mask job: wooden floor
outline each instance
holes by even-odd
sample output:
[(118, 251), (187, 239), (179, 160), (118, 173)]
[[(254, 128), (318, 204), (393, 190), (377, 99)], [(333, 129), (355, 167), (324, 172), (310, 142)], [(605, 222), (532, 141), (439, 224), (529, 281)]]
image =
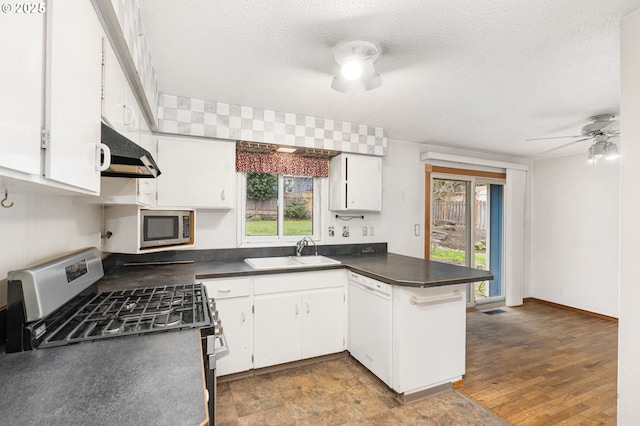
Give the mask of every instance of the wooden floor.
[(518, 425), (615, 425), (617, 409), (617, 323), (606, 319), (597, 318), (551, 306), (529, 299), (523, 306), (511, 308), (500, 307), (505, 313), (490, 315), (478, 311), (467, 313), (467, 358), (464, 385), (459, 391), (509, 424)]

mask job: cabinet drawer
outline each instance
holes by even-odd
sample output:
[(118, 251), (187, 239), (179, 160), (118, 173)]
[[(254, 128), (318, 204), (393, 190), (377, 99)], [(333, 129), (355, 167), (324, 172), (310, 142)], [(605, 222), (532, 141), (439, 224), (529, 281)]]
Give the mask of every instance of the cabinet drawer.
[(202, 280), (202, 282), (206, 287), (209, 298), (221, 299), (246, 296), (250, 296), (252, 291), (251, 286), (252, 282), (252, 278), (236, 278), (224, 279), (216, 279)]

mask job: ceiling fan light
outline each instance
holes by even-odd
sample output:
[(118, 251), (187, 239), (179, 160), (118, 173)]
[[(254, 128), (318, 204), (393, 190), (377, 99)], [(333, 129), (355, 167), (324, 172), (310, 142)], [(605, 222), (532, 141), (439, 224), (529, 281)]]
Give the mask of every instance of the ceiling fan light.
[(611, 142), (606, 145), (605, 150), (605, 158), (608, 160), (613, 160), (619, 158), (620, 156), (617, 146), (615, 143)]
[(601, 142), (598, 142), (593, 145), (592, 144), (593, 152), (593, 156), (595, 160), (600, 159), (604, 157), (605, 155), (605, 144)]
[(364, 66), (361, 60), (354, 58), (350, 58), (343, 63), (341, 67), (340, 73), (343, 78), (351, 81), (359, 79), (363, 74)]
[(591, 146), (588, 148), (587, 161), (589, 164), (595, 164), (595, 160), (593, 156), (593, 146)]

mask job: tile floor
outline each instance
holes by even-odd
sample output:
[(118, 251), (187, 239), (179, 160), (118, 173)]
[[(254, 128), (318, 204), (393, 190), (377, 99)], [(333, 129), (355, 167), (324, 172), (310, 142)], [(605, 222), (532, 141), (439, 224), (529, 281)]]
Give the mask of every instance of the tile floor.
[(343, 358), (220, 384), (218, 388), (218, 426), (237, 425), (322, 425), (485, 425), (489, 426), (506, 424), (455, 390), (449, 391), (412, 404), (402, 405), (394, 399), (389, 388), (351, 357)]

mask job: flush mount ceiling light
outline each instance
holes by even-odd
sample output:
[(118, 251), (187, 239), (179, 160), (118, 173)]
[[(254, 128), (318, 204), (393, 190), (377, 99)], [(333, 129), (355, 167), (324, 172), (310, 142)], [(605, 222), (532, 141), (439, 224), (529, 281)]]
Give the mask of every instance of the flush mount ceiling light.
[(371, 90), (381, 86), (382, 82), (380, 75), (375, 71), (374, 64), (379, 55), (379, 49), (375, 44), (365, 41), (348, 41), (337, 46), (334, 55), (335, 60), (340, 66), (340, 72), (333, 79), (331, 86), (334, 90), (345, 93), (356, 87), (361, 83), (365, 90)]

